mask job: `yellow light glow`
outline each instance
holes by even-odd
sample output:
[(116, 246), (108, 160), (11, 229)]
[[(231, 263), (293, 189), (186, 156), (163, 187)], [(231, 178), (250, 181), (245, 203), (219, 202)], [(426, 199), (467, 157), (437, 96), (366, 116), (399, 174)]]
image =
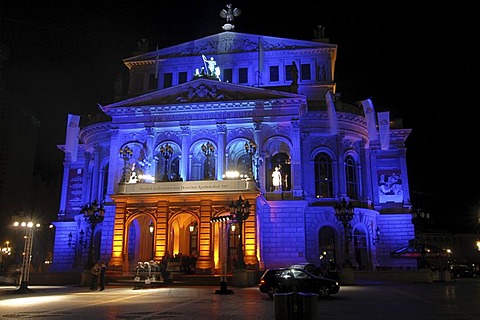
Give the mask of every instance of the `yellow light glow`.
[(17, 307), (25, 310), (26, 307), (31, 306), (36, 306), (40, 305), (44, 307), (49, 304), (55, 304), (59, 302), (57, 301), (68, 299), (68, 295), (54, 295), (44, 296), (26, 297), (18, 298), (18, 295), (14, 295), (11, 299), (7, 299), (3, 300), (5, 304), (12, 308)]

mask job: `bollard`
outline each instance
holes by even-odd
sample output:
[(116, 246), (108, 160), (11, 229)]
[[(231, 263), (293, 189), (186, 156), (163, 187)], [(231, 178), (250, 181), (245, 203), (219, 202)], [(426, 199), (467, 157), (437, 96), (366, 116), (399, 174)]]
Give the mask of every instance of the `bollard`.
[(293, 293), (274, 293), (275, 316), (275, 320), (294, 320), (294, 300)]
[(297, 319), (308, 320), (314, 320), (318, 319), (318, 302), (319, 294), (313, 293), (305, 293), (299, 292), (298, 296)]

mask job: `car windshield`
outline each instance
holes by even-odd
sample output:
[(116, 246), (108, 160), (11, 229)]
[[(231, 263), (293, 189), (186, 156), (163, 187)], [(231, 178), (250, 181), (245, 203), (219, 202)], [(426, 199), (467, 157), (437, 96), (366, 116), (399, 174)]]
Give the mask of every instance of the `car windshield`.
[(281, 271), (279, 275), (282, 278), (291, 278), (292, 276), (292, 275), (289, 270), (283, 270), (285, 271)]
[(294, 278), (299, 279), (305, 279), (310, 278), (310, 275), (308, 274), (304, 271), (295, 269), (291, 269), (291, 271), (293, 274)]

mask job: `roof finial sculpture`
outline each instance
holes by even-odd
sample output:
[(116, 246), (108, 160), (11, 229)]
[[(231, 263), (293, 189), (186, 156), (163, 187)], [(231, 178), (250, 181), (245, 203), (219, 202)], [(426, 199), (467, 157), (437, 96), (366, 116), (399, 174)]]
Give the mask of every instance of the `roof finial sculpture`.
[(234, 18), (235, 17), (239, 16), (241, 14), (241, 10), (237, 8), (233, 9), (232, 8), (232, 4), (227, 4), (227, 10), (223, 8), (220, 12), (220, 16), (223, 18), (226, 18), (227, 22), (228, 23), (224, 24), (222, 28), (226, 31), (229, 31), (234, 29), (234, 25), (230, 23), (233, 22)]

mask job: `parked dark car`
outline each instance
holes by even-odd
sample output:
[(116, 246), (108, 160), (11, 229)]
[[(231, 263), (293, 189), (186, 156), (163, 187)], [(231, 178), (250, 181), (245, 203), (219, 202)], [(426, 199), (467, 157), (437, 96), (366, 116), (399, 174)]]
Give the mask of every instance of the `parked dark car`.
[(452, 265), (450, 266), (452, 274), (455, 278), (475, 278), (477, 277), (477, 273), (476, 272), (475, 273), (473, 268), (467, 265), (460, 264), (458, 265)]
[(276, 293), (300, 292), (307, 293), (314, 293), (319, 294), (320, 297), (327, 297), (333, 294), (337, 294), (340, 289), (338, 282), (334, 280), (315, 275), (308, 271), (302, 268), (272, 268), (265, 271), (260, 279), (259, 290), (263, 293), (267, 293), (270, 298), (273, 298)]
[(298, 264), (295, 264), (290, 266), (289, 268), (300, 269), (306, 270), (315, 275), (321, 275), (321, 271), (322, 271), (321, 267), (317, 267), (316, 265), (309, 263), (302, 263)]
[(325, 266), (327, 267), (317, 266), (315, 264), (309, 263), (303, 263), (291, 265), (289, 268), (294, 268), (303, 269), (317, 276), (322, 276), (325, 278), (331, 279), (337, 281), (339, 281), (339, 269), (338, 265), (332, 262), (330, 262), (330, 263)]

